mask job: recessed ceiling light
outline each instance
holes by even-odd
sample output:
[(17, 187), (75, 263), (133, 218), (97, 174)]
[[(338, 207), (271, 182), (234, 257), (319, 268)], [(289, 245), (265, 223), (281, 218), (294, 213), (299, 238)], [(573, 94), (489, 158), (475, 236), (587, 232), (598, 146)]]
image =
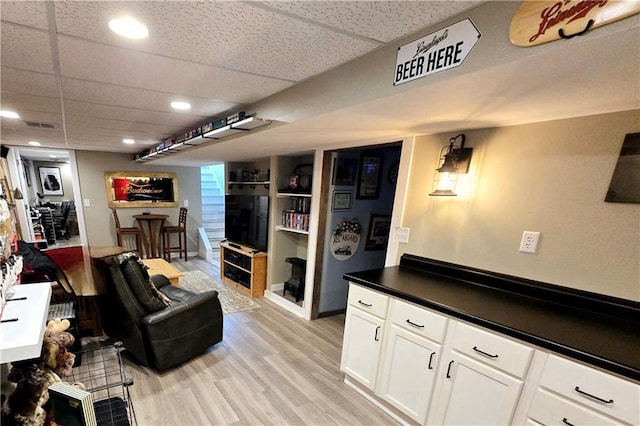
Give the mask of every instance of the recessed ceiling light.
[(180, 110), (187, 110), (191, 108), (191, 104), (190, 104), (187, 102), (177, 101), (173, 101), (175, 102), (171, 102), (171, 104), (172, 108)]
[(119, 18), (113, 19), (109, 22), (109, 27), (112, 31), (121, 36), (133, 39), (142, 39), (148, 37), (148, 31), (147, 27), (138, 21), (134, 18), (127, 16)]
[(135, 144), (135, 140), (131, 139), (127, 138), (129, 139), (123, 139), (122, 142), (126, 144)]
[(1, 110), (0, 112), (0, 116), (6, 118), (17, 119), (21, 117), (16, 113), (17, 112), (7, 110)]
[(29, 141), (28, 144), (32, 146), (41, 146), (41, 143), (38, 141)]
[(56, 157), (57, 159), (57, 155), (51, 154), (50, 153), (49, 158), (55, 159)]

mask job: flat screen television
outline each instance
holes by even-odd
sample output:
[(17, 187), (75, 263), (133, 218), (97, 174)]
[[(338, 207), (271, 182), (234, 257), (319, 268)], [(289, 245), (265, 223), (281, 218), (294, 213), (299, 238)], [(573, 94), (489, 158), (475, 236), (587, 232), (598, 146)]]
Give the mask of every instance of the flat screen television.
[(239, 195), (225, 195), (225, 237), (229, 242), (244, 245), (262, 251), (266, 252), (267, 250), (269, 223), (269, 197), (244, 194)]

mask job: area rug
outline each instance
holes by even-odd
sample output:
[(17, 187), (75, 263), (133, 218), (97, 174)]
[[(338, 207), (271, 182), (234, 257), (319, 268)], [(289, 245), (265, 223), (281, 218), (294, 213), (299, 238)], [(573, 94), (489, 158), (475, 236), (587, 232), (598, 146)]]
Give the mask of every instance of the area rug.
[(210, 277), (201, 271), (186, 271), (180, 279), (180, 287), (196, 293), (201, 293), (205, 291), (212, 290), (218, 291), (218, 295), (222, 308), (224, 314), (229, 314), (259, 308), (260, 305), (247, 296), (232, 288), (224, 284), (215, 281)]

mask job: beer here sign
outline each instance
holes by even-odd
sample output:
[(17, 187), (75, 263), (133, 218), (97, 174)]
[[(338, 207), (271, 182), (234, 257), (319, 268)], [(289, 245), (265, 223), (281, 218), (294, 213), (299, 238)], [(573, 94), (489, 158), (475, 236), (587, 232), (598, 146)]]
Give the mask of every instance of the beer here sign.
[(470, 19), (467, 18), (459, 22), (407, 44), (398, 48), (395, 72), (394, 85), (398, 85), (439, 72), (460, 66), (480, 39), (481, 35)]

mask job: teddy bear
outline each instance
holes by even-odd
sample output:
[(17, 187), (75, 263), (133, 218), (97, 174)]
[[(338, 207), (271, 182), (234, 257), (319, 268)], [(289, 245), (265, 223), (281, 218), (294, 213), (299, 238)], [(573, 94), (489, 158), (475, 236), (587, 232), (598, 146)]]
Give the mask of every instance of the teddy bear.
[[(76, 356), (66, 350), (74, 343), (74, 337), (66, 331), (70, 325), (68, 320), (54, 319), (47, 324), (43, 340), (43, 344), (40, 358), (16, 362), (12, 364), (12, 368), (7, 379), (16, 384), (14, 391), (7, 398), (2, 407), (2, 425), (38, 426), (54, 424), (49, 412), (47, 404), (49, 398), (48, 387), (54, 383), (62, 381), (60, 377), (66, 377), (70, 375)], [(83, 387), (78, 383), (78, 387)]]

